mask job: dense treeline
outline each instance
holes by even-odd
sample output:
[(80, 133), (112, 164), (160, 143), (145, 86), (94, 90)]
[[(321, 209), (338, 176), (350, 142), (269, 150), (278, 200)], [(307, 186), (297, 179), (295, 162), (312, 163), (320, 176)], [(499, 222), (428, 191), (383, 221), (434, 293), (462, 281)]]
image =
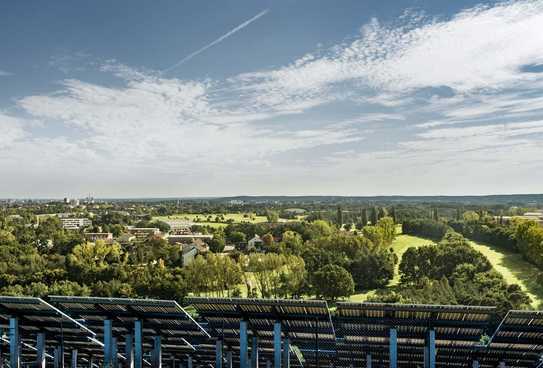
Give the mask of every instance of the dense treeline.
[(419, 236), (436, 240), (439, 240), (443, 238), (449, 229), (448, 225), (442, 222), (434, 220), (428, 219), (411, 219), (403, 222), (402, 227), (403, 233), (411, 235)]
[[(178, 244), (173, 245), (158, 236), (152, 236), (143, 241), (108, 244), (102, 241), (92, 243), (84, 241), (82, 232), (64, 230), (58, 218), (48, 217), (35, 226), (19, 220), (8, 220), (2, 217), (0, 223), (0, 295), (31, 295), (40, 296), (51, 294), (170, 298), (182, 299), (189, 294), (225, 296), (288, 297), (316, 296), (334, 299), (351, 295), (356, 290), (365, 290), (386, 285), (393, 276), (397, 257), (386, 248), (395, 237), (395, 224), (391, 217), (380, 218), (374, 226), (368, 225), (359, 232), (340, 230), (338, 226), (325, 221), (253, 224), (247, 223), (231, 224), (222, 229), (198, 226), (197, 230), (214, 233), (214, 240), (209, 248), (217, 251), (197, 256), (192, 263), (184, 266), (182, 249)], [(226, 243), (233, 244), (244, 242), (256, 234), (260, 235), (264, 243), (261, 252), (235, 252), (230, 255), (219, 254)], [(98, 220), (100, 226), (118, 226), (123, 231), (126, 220), (121, 214)], [(139, 226), (162, 226), (145, 217), (141, 217)], [(322, 280), (334, 280), (333, 284)]]

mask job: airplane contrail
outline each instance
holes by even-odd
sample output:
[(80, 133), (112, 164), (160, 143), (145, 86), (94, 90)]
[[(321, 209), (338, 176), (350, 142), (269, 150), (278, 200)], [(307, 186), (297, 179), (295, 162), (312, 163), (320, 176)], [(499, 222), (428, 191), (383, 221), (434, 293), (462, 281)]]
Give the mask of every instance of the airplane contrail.
[(265, 9), (253, 17), (237, 26), (231, 30), (210, 43), (206, 45), (198, 50), (188, 55), (175, 64), (163, 70), (163, 72), (168, 72), (172, 70), (186, 62), (215, 45), (251, 24), (252, 23), (268, 13), (270, 9)]

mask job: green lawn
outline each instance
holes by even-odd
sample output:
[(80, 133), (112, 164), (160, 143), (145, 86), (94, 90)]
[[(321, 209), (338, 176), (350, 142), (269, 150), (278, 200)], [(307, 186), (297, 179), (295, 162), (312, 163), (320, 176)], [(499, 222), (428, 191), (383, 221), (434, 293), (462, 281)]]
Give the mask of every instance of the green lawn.
[[(395, 270), (395, 276), (388, 286), (393, 286), (399, 283), (399, 263), (401, 260), (401, 258), (405, 252), (409, 247), (418, 247), (432, 243), (432, 241), (427, 239), (412, 236), (408, 235), (398, 235), (391, 245), (391, 247), (397, 255), (399, 260)], [(376, 293), (376, 290), (371, 290), (365, 293), (355, 294), (350, 297), (349, 301), (357, 302), (361, 302), (365, 301), (370, 297)]]
[(532, 300), (532, 306), (539, 309), (543, 303), (543, 285), (538, 284), (537, 276), (540, 272), (538, 268), (524, 260), (520, 254), (483, 244), (478, 243), (471, 241), (471, 245), (486, 256), (498, 272), (501, 273), (509, 284), (518, 284), (522, 289), (528, 293)]
[[(254, 213), (229, 213), (223, 214), (224, 222), (215, 222), (215, 217), (220, 214), (216, 213), (210, 214), (200, 214), (183, 213), (167, 216), (159, 216), (152, 218), (160, 221), (175, 220), (184, 220), (193, 222), (200, 225), (207, 225), (213, 227), (223, 227), (227, 226), (229, 219), (235, 223), (260, 223), (267, 222), (267, 216), (259, 216)], [(279, 219), (279, 222), (298, 221), (302, 221), (305, 216), (299, 216), (294, 220)], [(212, 221), (207, 221), (209, 216), (211, 216)]]
[[(532, 305), (535, 309), (543, 307), (543, 285), (539, 285), (537, 276), (540, 272), (538, 268), (524, 260), (520, 254), (512, 252), (495, 247), (470, 241), (471, 246), (485, 255), (497, 271), (502, 274), (509, 284), (518, 284), (525, 291), (526, 291), (532, 300)], [(392, 244), (391, 247), (398, 256), (400, 262), (402, 256), (409, 247), (417, 247), (432, 243), (431, 240), (413, 236), (405, 235), (398, 235)], [(375, 294), (376, 290), (374, 290), (364, 293), (352, 295), (348, 300), (356, 302), (363, 302), (369, 297)], [(390, 282), (389, 286), (393, 286), (398, 284), (399, 280), (398, 266), (397, 265), (394, 279)]]

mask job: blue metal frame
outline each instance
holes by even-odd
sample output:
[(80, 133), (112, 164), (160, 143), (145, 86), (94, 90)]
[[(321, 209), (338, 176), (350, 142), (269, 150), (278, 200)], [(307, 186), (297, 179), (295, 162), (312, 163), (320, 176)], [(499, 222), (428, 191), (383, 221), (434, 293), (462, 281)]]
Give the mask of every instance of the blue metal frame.
[(274, 344), (274, 368), (281, 368), (281, 361), (282, 357), (281, 350), (281, 322), (277, 320), (274, 324), (274, 330), (273, 334)]
[(397, 368), (397, 330), (394, 328), (390, 328), (389, 333), (389, 367), (392, 368)]
[(19, 322), (16, 317), (11, 317), (9, 321), (9, 329), (10, 351), (10, 368), (20, 368), (20, 349)]
[(112, 368), (113, 364), (112, 357), (113, 348), (112, 321), (107, 318), (104, 322), (104, 342), (103, 351), (104, 357), (103, 364), (105, 368)]
[(142, 368), (143, 364), (143, 338), (142, 334), (143, 328), (141, 319), (134, 322), (134, 368)]
[(252, 339), (251, 358), (251, 368), (258, 368), (259, 364), (259, 360), (258, 343), (258, 337), (253, 335)]
[(240, 320), (240, 368), (249, 368), (248, 365), (248, 333), (247, 335), (248, 329), (248, 322), (244, 320)]
[(216, 343), (215, 356), (216, 354), (215, 361), (215, 368), (222, 368), (223, 366), (223, 342), (221, 339), (217, 339)]

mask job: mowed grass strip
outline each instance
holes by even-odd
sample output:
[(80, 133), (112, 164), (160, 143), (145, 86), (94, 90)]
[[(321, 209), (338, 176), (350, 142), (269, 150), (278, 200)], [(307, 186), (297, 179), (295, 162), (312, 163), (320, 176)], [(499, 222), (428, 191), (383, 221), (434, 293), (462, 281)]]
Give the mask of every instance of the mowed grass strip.
[(472, 247), (485, 255), (489, 260), (493, 266), (506, 280), (508, 284), (517, 284), (525, 291), (526, 291), (532, 300), (532, 307), (541, 309), (543, 301), (543, 285), (539, 284), (538, 276), (541, 272), (538, 268), (525, 260), (521, 254), (488, 245), (469, 241)]

